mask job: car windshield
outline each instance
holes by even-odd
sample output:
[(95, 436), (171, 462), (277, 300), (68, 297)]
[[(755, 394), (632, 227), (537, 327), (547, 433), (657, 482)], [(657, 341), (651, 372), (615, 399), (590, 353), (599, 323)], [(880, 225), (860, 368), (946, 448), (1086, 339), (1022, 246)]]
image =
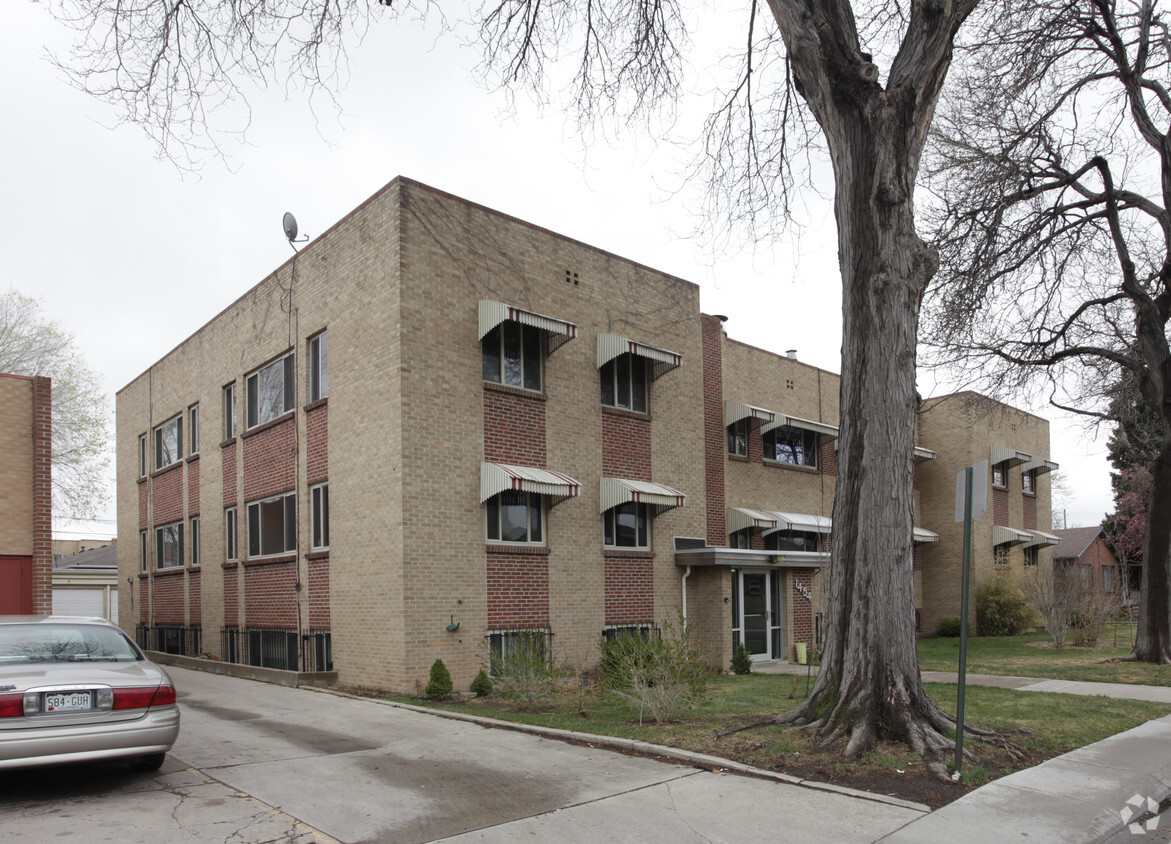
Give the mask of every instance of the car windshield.
[(37, 623), (0, 625), (0, 664), (25, 664), (59, 662), (134, 661), (142, 659), (135, 645), (118, 629), (92, 624)]

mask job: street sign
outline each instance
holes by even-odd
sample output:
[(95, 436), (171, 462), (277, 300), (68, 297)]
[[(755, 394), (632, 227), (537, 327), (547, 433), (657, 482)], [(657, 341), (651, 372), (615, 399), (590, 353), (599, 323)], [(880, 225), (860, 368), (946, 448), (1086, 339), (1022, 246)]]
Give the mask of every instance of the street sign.
[[(989, 470), (989, 464), (986, 459), (972, 467), (972, 502), (971, 513), (972, 517), (983, 515), (986, 511), (987, 491), (987, 482)], [(960, 524), (965, 520), (966, 508), (965, 493), (966, 489), (965, 480), (967, 469), (959, 471), (957, 475), (955, 521)]]

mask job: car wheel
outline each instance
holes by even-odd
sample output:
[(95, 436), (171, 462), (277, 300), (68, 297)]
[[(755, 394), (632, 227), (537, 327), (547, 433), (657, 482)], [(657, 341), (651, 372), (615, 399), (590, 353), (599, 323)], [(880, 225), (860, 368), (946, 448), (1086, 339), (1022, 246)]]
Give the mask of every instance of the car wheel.
[(130, 765), (131, 770), (138, 773), (149, 773), (157, 771), (163, 764), (165, 757), (165, 753), (155, 754), (141, 757), (131, 760)]

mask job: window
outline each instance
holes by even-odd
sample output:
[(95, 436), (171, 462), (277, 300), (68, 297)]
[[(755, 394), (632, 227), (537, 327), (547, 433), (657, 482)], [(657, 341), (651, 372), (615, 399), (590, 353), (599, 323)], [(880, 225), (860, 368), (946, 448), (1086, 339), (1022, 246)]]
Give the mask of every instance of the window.
[(1025, 567), (1036, 567), (1039, 559), (1039, 547), (1035, 546), (1023, 548), (1024, 558), (1024, 563)]
[(1008, 556), (1009, 550), (1007, 545), (997, 545), (994, 550), (994, 564), (998, 566), (1004, 566), (1008, 564)]
[(820, 535), (814, 531), (780, 530), (769, 534), (765, 538), (765, 544), (766, 550), (797, 552), (803, 551), (808, 552), (816, 552), (820, 550)]
[(1022, 491), (1026, 494), (1035, 494), (1035, 470), (1030, 470), (1022, 473)]
[(603, 515), (604, 523), (604, 546), (617, 547), (646, 549), (650, 547), (650, 518), (648, 512), (648, 504), (628, 502), (607, 510)]
[(739, 549), (748, 549), (750, 546), (749, 528), (745, 528), (732, 532), (729, 536), (729, 547)]
[(601, 389), (601, 401), (603, 405), (616, 407), (646, 413), (648, 404), (648, 384), (646, 358), (625, 353), (606, 363), (599, 369)]
[(175, 524), (156, 528), (156, 565), (158, 569), (162, 569), (183, 566), (183, 527), (182, 523)]
[(194, 455), (199, 453), (199, 407), (197, 404), (189, 408), (189, 454)]
[(260, 557), (288, 553), (296, 549), (296, 497), (294, 492), (257, 502), (247, 504), (248, 528), (248, 557)]
[(196, 567), (200, 565), (200, 521), (199, 517), (191, 517), (190, 524), (191, 566)]
[(147, 572), (149, 568), (148, 536), (146, 531), (140, 531), (140, 546), (141, 568), (141, 572)]
[(1093, 587), (1093, 566), (1090, 564), (1078, 564), (1079, 585), (1083, 588), (1090, 589)]
[(482, 340), (482, 362), (483, 380), (538, 391), (542, 389), (541, 366), (541, 333), (539, 329), (510, 320), (506, 320), (486, 334)]
[(489, 498), (486, 502), (487, 539), (493, 542), (524, 543), (543, 543), (544, 506), (542, 496), (535, 493), (510, 490)]
[(548, 665), (550, 660), (550, 651), (547, 631), (530, 629), (490, 632), (487, 637), (489, 646), (490, 672), (495, 675), (501, 672), (502, 664), (513, 663), (518, 669), (527, 666), (534, 668)]
[(139, 447), (140, 477), (145, 477), (148, 472), (148, 456), (147, 435), (143, 434), (139, 436)]
[(172, 419), (155, 429), (155, 469), (158, 470), (173, 464), (182, 458), (182, 415)]
[(746, 418), (731, 424), (727, 428), (728, 451), (730, 455), (747, 456), (748, 452), (747, 444), (749, 420)]
[(1117, 569), (1112, 566), (1103, 566), (1101, 570), (1102, 576), (1102, 588), (1107, 593), (1114, 593), (1117, 587), (1116, 578)]
[(226, 560), (232, 561), (237, 559), (237, 511), (235, 507), (225, 509), (225, 516)]
[(246, 380), (247, 396), (247, 428), (252, 428), (276, 418), (292, 409), (294, 392), (294, 360), (291, 354), (269, 364), (248, 376)]
[(236, 385), (234, 382), (223, 388), (224, 434), (224, 439), (229, 440), (236, 436)]
[(327, 483), (310, 488), (312, 513), (311, 520), (312, 525), (311, 534), (311, 547), (315, 549), (327, 548), (329, 544), (329, 496)]
[(1006, 477), (1004, 463), (997, 463), (992, 466), (992, 483), (994, 487), (1002, 488), (1006, 487)]
[(791, 426), (780, 426), (767, 432), (763, 436), (764, 459), (792, 465), (817, 467), (817, 432)]
[(312, 402), (328, 396), (328, 357), (327, 334), (323, 332), (310, 340), (309, 349), (309, 401)]
[(653, 630), (652, 626), (648, 624), (628, 624), (624, 625), (611, 625), (604, 627), (602, 637), (605, 642), (614, 641), (625, 638), (638, 637), (648, 639), (652, 636)]

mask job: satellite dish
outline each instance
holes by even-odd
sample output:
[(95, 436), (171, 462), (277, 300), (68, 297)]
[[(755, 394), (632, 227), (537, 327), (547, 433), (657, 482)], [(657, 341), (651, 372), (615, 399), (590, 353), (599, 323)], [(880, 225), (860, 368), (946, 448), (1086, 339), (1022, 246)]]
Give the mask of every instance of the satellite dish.
[(298, 232), (298, 227), (297, 222), (294, 216), (291, 212), (285, 212), (282, 222), (285, 236), (291, 242), (296, 239)]

